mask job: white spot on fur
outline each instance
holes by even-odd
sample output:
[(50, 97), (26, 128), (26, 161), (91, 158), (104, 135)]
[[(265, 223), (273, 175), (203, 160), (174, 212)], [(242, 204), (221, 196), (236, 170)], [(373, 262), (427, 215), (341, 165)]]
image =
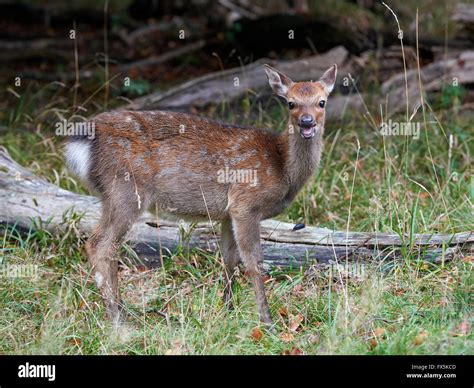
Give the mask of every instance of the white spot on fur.
[(90, 143), (83, 141), (72, 141), (66, 145), (66, 159), (68, 163), (70, 169), (81, 179), (86, 180), (88, 175), (90, 163)]
[(142, 204), (141, 198), (137, 190), (137, 189), (136, 187), (135, 193), (137, 197), (137, 202), (139, 211), (141, 208), (141, 202)]
[(131, 122), (132, 121), (132, 117), (131, 116), (127, 116), (126, 119), (127, 122)]
[(133, 125), (133, 129), (136, 131), (140, 131), (141, 129), (141, 127), (139, 123), (138, 122), (134, 122)]
[(98, 288), (100, 288), (102, 285), (104, 279), (103, 275), (99, 272), (96, 272), (94, 276), (95, 281)]

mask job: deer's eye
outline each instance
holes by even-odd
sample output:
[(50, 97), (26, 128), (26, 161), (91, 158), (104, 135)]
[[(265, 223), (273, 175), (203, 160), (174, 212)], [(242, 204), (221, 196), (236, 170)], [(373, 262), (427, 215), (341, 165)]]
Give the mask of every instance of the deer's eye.
[(290, 101), (289, 103), (288, 101), (288, 106), (290, 110), (295, 108), (296, 104), (295, 106), (295, 103)]
[(325, 106), (326, 101), (325, 100), (321, 100), (319, 103), (319, 106), (322, 108), (326, 107)]

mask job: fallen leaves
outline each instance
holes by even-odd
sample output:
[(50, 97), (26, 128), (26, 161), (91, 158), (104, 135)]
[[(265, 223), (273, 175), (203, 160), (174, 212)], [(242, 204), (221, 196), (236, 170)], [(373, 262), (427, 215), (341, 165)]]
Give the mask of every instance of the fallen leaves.
[(464, 321), (462, 322), (454, 328), (454, 330), (450, 332), (450, 335), (454, 337), (460, 337), (469, 335), (471, 331), (471, 322), (467, 321)]
[[(303, 315), (299, 314), (293, 315), (288, 313), (287, 307), (281, 307), (278, 311), (279, 315), (286, 321), (288, 318), (288, 322), (286, 325), (286, 330), (280, 333), (279, 337), (281, 341), (287, 343), (291, 342), (295, 340), (295, 333), (301, 330), (304, 319)], [(251, 332), (251, 338), (255, 341), (261, 341), (264, 335), (264, 334), (258, 325), (257, 327), (253, 328)]]
[(378, 341), (375, 339), (373, 338), (369, 340), (369, 350), (373, 350), (378, 344)]
[(271, 277), (271, 276), (267, 274), (263, 274), (262, 276), (262, 280), (264, 283), (265, 284), (269, 283), (273, 281), (275, 280)]
[(166, 355), (182, 355), (183, 353), (183, 347), (182, 343), (178, 340), (174, 340), (171, 344), (171, 348), (166, 351), (165, 354)]
[(283, 309), (279, 309), (283, 311), (279, 311), (281, 316), (283, 317), (287, 316), (289, 317), (289, 321), (287, 327), (288, 332), (281, 332), (280, 337), (281, 341), (286, 342), (292, 342), (294, 339), (294, 333), (301, 329), (301, 323), (303, 322), (304, 318), (301, 314), (293, 315), (289, 315), (286, 309), (282, 310)]
[(421, 200), (422, 199), (426, 199), (430, 197), (430, 194), (427, 192), (421, 192), (419, 196)]
[(307, 345), (312, 345), (316, 344), (320, 341), (320, 337), (319, 333), (317, 334), (311, 334), (307, 337), (306, 341)]
[(303, 289), (303, 285), (300, 283), (299, 283), (295, 285), (292, 290), (292, 294), (295, 296), (302, 296), (304, 294)]
[(251, 333), (251, 337), (256, 341), (258, 342), (262, 340), (263, 336), (264, 335), (262, 331), (259, 327), (255, 327), (252, 331)]
[(405, 294), (406, 293), (406, 289), (402, 288), (398, 288), (394, 290), (394, 295), (396, 296), (400, 296)]
[(369, 350), (373, 350), (380, 342), (384, 340), (385, 332), (386, 334), (386, 329), (382, 327), (377, 327), (373, 329), (373, 337), (369, 339), (368, 344), (368, 346)]
[(72, 338), (68, 338), (70, 339), (66, 340), (66, 344), (67, 344), (71, 346), (75, 346), (80, 348), (81, 347), (83, 342), (82, 341), (80, 338), (74, 337)]
[(291, 349), (283, 351), (282, 355), (304, 355), (304, 352), (300, 349), (296, 347), (292, 347)]
[(449, 304), (449, 299), (445, 297), (443, 297), (439, 300), (438, 304), (439, 306), (444, 307), (448, 306)]
[(288, 332), (284, 332), (280, 334), (280, 337), (281, 341), (286, 343), (291, 342), (294, 340), (294, 335), (291, 333)]
[(374, 329), (374, 333), (375, 337), (382, 337), (385, 333), (385, 328), (381, 327), (378, 327)]
[(290, 332), (294, 332), (297, 331), (304, 319), (302, 315), (300, 314), (293, 316), (290, 319), (289, 326), (288, 324), (288, 329)]
[(414, 338), (413, 343), (416, 346), (418, 346), (422, 344), (428, 336), (428, 334), (426, 331), (422, 331)]

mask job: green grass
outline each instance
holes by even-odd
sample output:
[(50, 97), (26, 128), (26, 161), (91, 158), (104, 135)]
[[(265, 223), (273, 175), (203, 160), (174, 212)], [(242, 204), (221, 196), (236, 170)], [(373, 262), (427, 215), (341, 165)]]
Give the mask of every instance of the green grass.
[[(306, 354), (473, 354), (473, 338), (468, 324), (472, 319), (472, 257), (459, 256), (450, 262), (430, 264), (406, 254), (404, 259), (389, 266), (375, 263), (365, 266), (363, 277), (330, 276), (321, 268), (306, 270), (274, 269), (267, 283), (270, 306), (277, 325), (275, 334), (260, 329), (252, 290), (245, 275), (238, 276), (235, 310), (229, 312), (222, 305), (223, 276), (221, 258), (201, 251), (175, 252), (165, 263), (165, 268), (146, 272), (135, 266), (123, 266), (120, 273), (122, 294), (129, 319), (126, 327), (116, 331), (105, 322), (103, 307), (92, 280), (84, 249), (85, 236), (77, 236), (72, 226), (53, 234), (40, 229), (25, 236), (10, 228), (0, 230), (0, 255), (3, 265), (37, 264), (37, 278), (0, 277), (0, 353), (43, 354), (275, 354), (302, 352)], [(382, 137), (364, 118), (349, 116), (327, 122), (325, 152), (319, 170), (280, 219), (340, 229), (405, 233), (474, 231), (472, 185), (473, 117), (458, 114), (459, 95), (452, 99), (452, 92), (429, 98), (435, 112), (428, 112), (427, 126), (419, 115), (414, 119), (422, 122), (420, 138)], [(32, 85), (19, 99), (10, 94), (4, 100), (7, 107), (0, 112), (0, 140), (15, 159), (38, 175), (64, 188), (84, 193), (85, 189), (66, 172), (61, 153), (61, 140), (54, 135), (53, 122), (71, 113), (71, 95), (66, 91)], [(272, 100), (264, 106), (251, 96), (238, 107), (219, 106), (209, 110), (208, 115), (230, 122), (283, 129), (285, 106)], [(87, 115), (100, 110), (99, 101), (91, 100)]]
[(304, 271), (275, 270), (266, 282), (270, 305), (277, 324), (276, 333), (268, 333), (263, 328), (261, 338), (254, 333), (259, 324), (251, 286), (244, 275), (240, 275), (235, 289), (236, 309), (228, 312), (222, 305), (223, 276), (220, 258), (198, 251), (176, 254), (165, 261), (165, 269), (149, 271), (133, 267), (123, 267), (120, 273), (122, 295), (129, 318), (125, 327), (117, 330), (106, 323), (102, 305), (81, 249), (83, 240), (72, 233), (66, 236), (52, 236), (44, 232), (34, 232), (28, 237), (19, 237), (12, 229), (4, 231), (3, 259), (10, 264), (37, 264), (37, 278), (6, 278), (0, 285), (0, 353), (28, 354), (276, 354), (299, 351), (310, 354), (471, 354), (473, 349), (472, 335), (463, 332), (458, 325), (469, 321), (472, 290), (472, 261), (459, 259), (442, 265), (430, 265), (421, 261), (397, 262), (388, 273), (376, 265), (364, 267), (363, 276), (342, 278), (336, 273), (331, 276), (317, 268)]

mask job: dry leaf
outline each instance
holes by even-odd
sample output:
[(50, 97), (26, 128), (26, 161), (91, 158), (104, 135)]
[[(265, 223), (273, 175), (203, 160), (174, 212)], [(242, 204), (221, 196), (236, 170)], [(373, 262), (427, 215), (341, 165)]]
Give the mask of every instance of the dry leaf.
[(385, 333), (385, 329), (382, 327), (378, 327), (374, 329), (374, 335), (377, 337), (382, 337)]
[(78, 338), (71, 338), (66, 341), (66, 342), (68, 345), (80, 347), (82, 346), (82, 340)]
[(290, 350), (286, 350), (281, 354), (284, 355), (304, 355), (304, 353), (301, 349), (294, 347), (293, 346)]
[(269, 282), (272, 278), (267, 274), (265, 274), (261, 276), (263, 282), (265, 283)]
[(183, 347), (180, 341), (176, 340), (172, 342), (172, 348), (167, 350), (165, 353), (165, 355), (182, 355), (182, 347)]
[(425, 340), (428, 335), (426, 332), (422, 331), (416, 336), (413, 342), (415, 346), (421, 345)]
[(255, 327), (252, 331), (251, 333), (251, 337), (256, 341), (260, 341), (263, 337), (263, 333), (259, 327)]
[(302, 291), (303, 287), (301, 283), (298, 283), (298, 284), (294, 286), (292, 290), (292, 294), (296, 296), (300, 296), (302, 293)]
[(290, 342), (294, 340), (294, 338), (293, 334), (289, 333), (281, 333), (280, 335), (280, 339), (284, 342)]
[(181, 291), (183, 295), (186, 295), (192, 292), (193, 290), (192, 286), (190, 285), (186, 285)]
[(288, 316), (288, 312), (286, 307), (281, 307), (278, 311), (279, 315), (283, 317), (287, 317)]
[(399, 296), (400, 296), (406, 293), (406, 289), (402, 288), (398, 288), (394, 291), (394, 295)]
[(423, 193), (420, 193), (420, 197), (421, 199), (425, 199), (429, 197), (430, 196), (429, 193), (425, 192), (421, 192)]
[(372, 350), (378, 345), (378, 341), (375, 339), (373, 338), (369, 340), (369, 349)]
[(466, 336), (470, 334), (471, 330), (471, 323), (468, 321), (464, 321), (454, 328), (454, 331), (450, 332), (451, 336), (458, 337), (462, 336)]
[(444, 307), (448, 306), (449, 302), (449, 300), (447, 298), (443, 297), (443, 299), (442, 297), (438, 303), (439, 306)]
[(293, 332), (297, 331), (297, 330), (299, 327), (304, 318), (302, 318), (304, 317), (300, 314), (297, 315), (292, 317), (288, 326), (289, 331)]
[(308, 345), (317, 344), (315, 343), (319, 342), (320, 336), (319, 334), (311, 334), (307, 337), (307, 341), (306, 339)]

